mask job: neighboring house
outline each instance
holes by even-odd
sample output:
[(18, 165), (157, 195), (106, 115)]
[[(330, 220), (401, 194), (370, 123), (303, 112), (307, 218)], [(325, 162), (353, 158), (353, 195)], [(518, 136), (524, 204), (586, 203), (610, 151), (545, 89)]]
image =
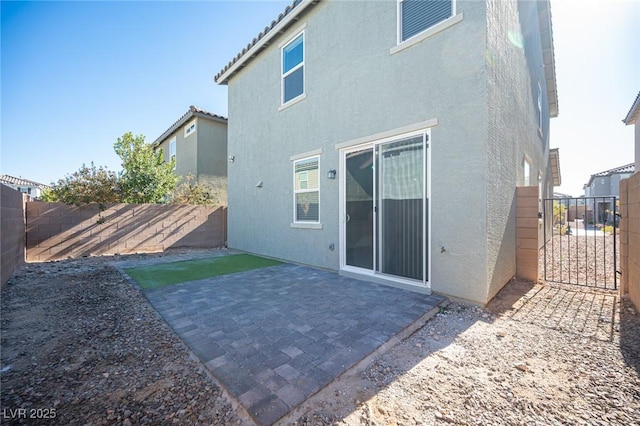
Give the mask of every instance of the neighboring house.
[(605, 222), (609, 212), (613, 211), (614, 207), (613, 200), (607, 197), (619, 197), (620, 181), (633, 175), (635, 167), (633, 163), (598, 173), (592, 174), (587, 184), (584, 185), (585, 197), (606, 197), (600, 200), (587, 200), (587, 208), (589, 220), (601, 223)]
[(433, 291), (482, 304), (487, 303), (516, 273), (516, 186), (540, 186), (543, 198), (551, 198), (554, 178), (550, 170), (549, 118), (558, 114), (551, 18), (548, 1), (520, 2), (513, 0), (423, 2), (411, 0), (362, 2), (297, 0), (214, 77), (219, 84), (229, 85), (229, 154), (236, 160), (229, 164), (228, 243), (231, 248), (338, 271), (342, 274), (425, 292)]
[(154, 150), (162, 149), (165, 161), (170, 162), (172, 158), (176, 158), (176, 174), (182, 176), (192, 175), (198, 180), (214, 177), (227, 177), (227, 119), (223, 117), (208, 112), (194, 106), (190, 106), (189, 110), (160, 136), (153, 143)]
[(8, 186), (22, 193), (26, 194), (30, 196), (34, 199), (39, 199), (43, 191), (49, 187), (49, 186), (29, 180), (21, 178), (14, 177), (9, 175), (0, 175), (0, 183)]
[(639, 92), (631, 108), (623, 121), (624, 125), (629, 125), (633, 124), (635, 128), (635, 172), (640, 171), (640, 105), (640, 92)]

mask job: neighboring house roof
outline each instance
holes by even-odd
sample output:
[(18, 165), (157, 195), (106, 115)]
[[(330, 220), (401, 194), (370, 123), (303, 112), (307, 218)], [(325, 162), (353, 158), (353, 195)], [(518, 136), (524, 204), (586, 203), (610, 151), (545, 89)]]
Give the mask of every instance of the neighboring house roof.
[(9, 175), (4, 174), (0, 176), (0, 183), (7, 185), (13, 186), (26, 187), (37, 187), (43, 189), (47, 188), (50, 186), (29, 180), (21, 178), (14, 177)]
[(225, 117), (214, 114), (200, 108), (191, 105), (186, 113), (181, 117), (171, 126), (159, 137), (152, 143), (152, 147), (156, 147), (165, 139), (169, 136), (193, 117), (199, 117), (216, 121), (227, 123), (227, 118)]
[(549, 155), (549, 159), (552, 178), (553, 184), (555, 186), (561, 186), (561, 178), (559, 158), (559, 148), (550, 149)]
[(598, 177), (605, 177), (610, 176), (616, 174), (633, 174), (635, 170), (635, 163), (631, 163), (626, 165), (615, 168), (601, 172), (597, 173), (591, 175), (591, 177), (587, 186), (590, 186), (593, 180)]
[[(231, 77), (245, 67), (249, 61), (259, 55), (261, 51), (268, 47), (272, 39), (282, 33), (301, 18), (302, 14), (311, 6), (318, 4), (321, 0), (294, 0), (279, 16), (268, 25), (217, 74), (214, 79), (219, 84), (226, 84)], [(552, 29), (550, 5), (549, 0), (538, 1), (539, 23), (542, 41), (543, 59), (549, 107), (551, 117), (557, 117), (559, 111), (558, 102)]]
[(640, 115), (640, 92), (639, 92), (635, 99), (635, 100), (631, 108), (624, 119), (623, 118), (623, 123), (627, 125), (634, 124), (635, 124), (638, 119)]

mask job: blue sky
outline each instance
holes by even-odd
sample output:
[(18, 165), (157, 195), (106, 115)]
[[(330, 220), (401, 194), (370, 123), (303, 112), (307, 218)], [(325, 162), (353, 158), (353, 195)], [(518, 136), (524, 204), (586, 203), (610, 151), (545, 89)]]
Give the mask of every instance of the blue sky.
[[(284, 1), (116, 2), (3, 2), (1, 9), (1, 139), (0, 172), (48, 184), (75, 171), (84, 163), (104, 165), (113, 170), (120, 170), (119, 160), (113, 151), (113, 142), (127, 131), (144, 135), (150, 143), (193, 105), (221, 115), (227, 115), (227, 87), (215, 85), (212, 77), (290, 2)], [(640, 88), (640, 0), (552, 0), (552, 8), (560, 115), (551, 122), (551, 147), (559, 147), (563, 184), (559, 191), (579, 196), (590, 174), (633, 162), (633, 129), (621, 123)]]

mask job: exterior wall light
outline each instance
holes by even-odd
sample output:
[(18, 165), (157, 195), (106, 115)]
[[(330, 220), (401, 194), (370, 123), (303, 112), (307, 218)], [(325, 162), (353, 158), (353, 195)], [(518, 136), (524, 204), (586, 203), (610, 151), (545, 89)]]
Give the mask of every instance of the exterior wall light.
[(228, 157), (228, 161), (229, 163), (233, 163), (235, 159), (235, 156), (231, 155)]
[(330, 179), (335, 179), (336, 175), (336, 170), (334, 169), (330, 169), (327, 173), (327, 178)]

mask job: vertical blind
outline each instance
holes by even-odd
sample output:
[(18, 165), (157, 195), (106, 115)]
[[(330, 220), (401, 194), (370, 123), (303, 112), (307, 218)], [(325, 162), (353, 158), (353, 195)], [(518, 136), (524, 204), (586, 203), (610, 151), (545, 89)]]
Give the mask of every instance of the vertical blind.
[(452, 0), (404, 0), (401, 4), (401, 32), (403, 41), (452, 16), (453, 12)]

